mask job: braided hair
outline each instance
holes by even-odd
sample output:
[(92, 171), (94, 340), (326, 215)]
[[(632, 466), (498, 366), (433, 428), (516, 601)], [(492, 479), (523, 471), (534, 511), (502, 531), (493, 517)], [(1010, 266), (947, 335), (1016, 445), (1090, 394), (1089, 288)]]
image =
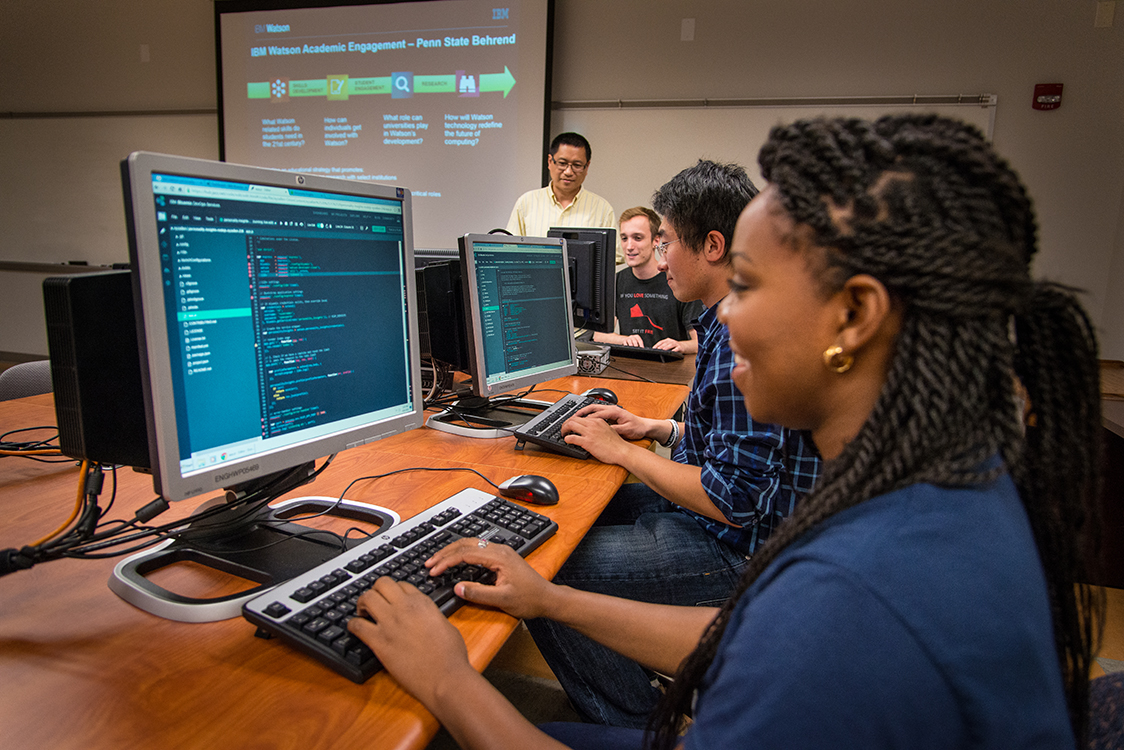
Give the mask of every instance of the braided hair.
[[(759, 155), (760, 169), (791, 219), (812, 229), (813, 244), (827, 259), (817, 265), (817, 282), (834, 292), (853, 274), (868, 274), (878, 279), (903, 309), (903, 321), (885, 383), (868, 419), (836, 459), (826, 464), (818, 484), (789, 519), (752, 558), (744, 576), (672, 683), (651, 720), (649, 740), (653, 748), (670, 748), (713, 659), (736, 602), (782, 550), (833, 515), (872, 498), (921, 482), (956, 487), (988, 481), (1007, 469), (1025, 506), (1044, 568), (1054, 622), (1055, 642), (1073, 729), (1082, 746), (1087, 719), (1088, 675), (1103, 619), (1103, 602), (1087, 583), (1083, 536), (1095, 530), (1094, 501), (1099, 491), (1100, 394), (1096, 344), (1091, 324), (1069, 288), (1031, 281), (1028, 270), (1038, 233), (1031, 202), (1017, 177), (974, 127), (933, 115), (901, 115), (870, 122), (854, 119), (808, 120), (774, 128)], [(998, 453), (1005, 467), (982, 468)]]

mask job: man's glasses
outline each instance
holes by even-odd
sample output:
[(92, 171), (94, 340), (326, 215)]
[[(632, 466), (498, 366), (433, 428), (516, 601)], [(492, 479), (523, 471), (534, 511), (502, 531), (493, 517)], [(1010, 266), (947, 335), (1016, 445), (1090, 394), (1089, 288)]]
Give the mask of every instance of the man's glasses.
[(551, 160), (560, 171), (564, 172), (571, 168), (576, 173), (582, 172), (587, 168), (588, 164), (583, 162), (573, 162), (565, 160), (558, 160), (551, 156)]
[(681, 241), (677, 238), (672, 240), (656, 244), (653, 248), (658, 259), (662, 259), (666, 255), (667, 249), (672, 244)]

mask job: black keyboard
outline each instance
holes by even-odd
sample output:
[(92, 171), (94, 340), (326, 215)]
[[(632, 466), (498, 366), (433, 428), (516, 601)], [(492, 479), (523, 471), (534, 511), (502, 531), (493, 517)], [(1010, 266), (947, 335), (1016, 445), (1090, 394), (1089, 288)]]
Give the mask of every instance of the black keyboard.
[(259, 637), (276, 637), (318, 660), (356, 683), (362, 683), (382, 668), (372, 651), (346, 629), (348, 621), (355, 616), (358, 597), (383, 575), (412, 583), (432, 598), (446, 617), (466, 602), (453, 594), (454, 583), (466, 580), (493, 583), (495, 574), (482, 567), (462, 564), (432, 578), (423, 564), (437, 550), (462, 537), (479, 537), (510, 546), (524, 557), (556, 533), (558, 525), (549, 518), (508, 501), (475, 489), (465, 489), (421, 513), (249, 601), (243, 607), (243, 617), (259, 627)]
[(517, 449), (522, 447), (523, 442), (530, 442), (557, 453), (576, 458), (585, 459), (591, 456), (584, 448), (564, 442), (562, 438), (561, 429), (563, 424), (580, 409), (591, 404), (599, 404), (605, 402), (589, 396), (575, 394), (568, 394), (527, 422), (515, 428), (513, 432), (517, 439)]
[(615, 356), (653, 360), (662, 362), (675, 361), (681, 361), (684, 357), (682, 352), (646, 347), (639, 347), (617, 344), (607, 344), (611, 354)]

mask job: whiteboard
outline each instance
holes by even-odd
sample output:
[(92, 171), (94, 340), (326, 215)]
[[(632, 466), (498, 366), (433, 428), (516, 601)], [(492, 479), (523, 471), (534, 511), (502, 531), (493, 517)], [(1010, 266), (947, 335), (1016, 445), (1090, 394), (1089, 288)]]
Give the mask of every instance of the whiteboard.
[[(0, 119), (0, 138), (7, 148), (0, 150), (0, 239), (0, 261), (62, 263), (78, 260), (94, 265), (126, 262), (128, 254), (119, 168), (119, 162), (135, 149), (212, 159), (217, 159), (217, 116), (212, 112), (197, 113)], [(968, 121), (990, 135), (995, 104), (986, 105), (870, 106), (688, 107), (613, 109), (560, 108), (552, 112), (552, 133), (574, 130), (588, 137), (595, 152), (586, 186), (609, 201), (617, 213), (633, 205), (649, 205), (652, 193), (679, 171), (702, 158), (740, 163), (760, 185), (756, 156), (772, 125), (817, 115), (875, 117), (891, 112), (932, 111)], [(497, 207), (506, 215), (510, 206)]]
[(875, 118), (885, 115), (912, 112), (932, 112), (966, 121), (991, 137), (997, 97), (989, 96), (990, 104), (888, 105), (821, 105), (725, 107), (704, 106), (604, 109), (566, 108), (564, 103), (552, 113), (552, 134), (568, 131), (582, 133), (590, 142), (594, 153), (585, 187), (609, 201), (618, 215), (631, 206), (650, 206), (652, 193), (680, 171), (702, 159), (741, 164), (759, 187), (763, 185), (757, 164), (757, 154), (773, 125), (816, 116)]
[(132, 151), (145, 150), (212, 159), (217, 159), (217, 117), (212, 111), (196, 114), (88, 116), (0, 119), (0, 141), (6, 145), (0, 152), (0, 227), (0, 261), (58, 263), (79, 260), (102, 265), (129, 261), (119, 164)]

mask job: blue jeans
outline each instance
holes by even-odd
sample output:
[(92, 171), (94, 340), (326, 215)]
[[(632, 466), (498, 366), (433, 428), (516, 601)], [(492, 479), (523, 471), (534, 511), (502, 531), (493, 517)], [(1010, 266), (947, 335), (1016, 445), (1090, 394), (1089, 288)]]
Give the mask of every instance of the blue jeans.
[(643, 731), (629, 728), (598, 726), (587, 724), (557, 722), (540, 725), (539, 729), (573, 750), (643, 750)]
[[(690, 606), (718, 606), (728, 598), (747, 563), (746, 557), (709, 535), (697, 522), (642, 483), (624, 485), (553, 580), (574, 588), (646, 602)], [(643, 667), (567, 627), (543, 618), (525, 622), (537, 645), (578, 712), (589, 722), (625, 727), (644, 728), (660, 694), (652, 682), (653, 674)]]

